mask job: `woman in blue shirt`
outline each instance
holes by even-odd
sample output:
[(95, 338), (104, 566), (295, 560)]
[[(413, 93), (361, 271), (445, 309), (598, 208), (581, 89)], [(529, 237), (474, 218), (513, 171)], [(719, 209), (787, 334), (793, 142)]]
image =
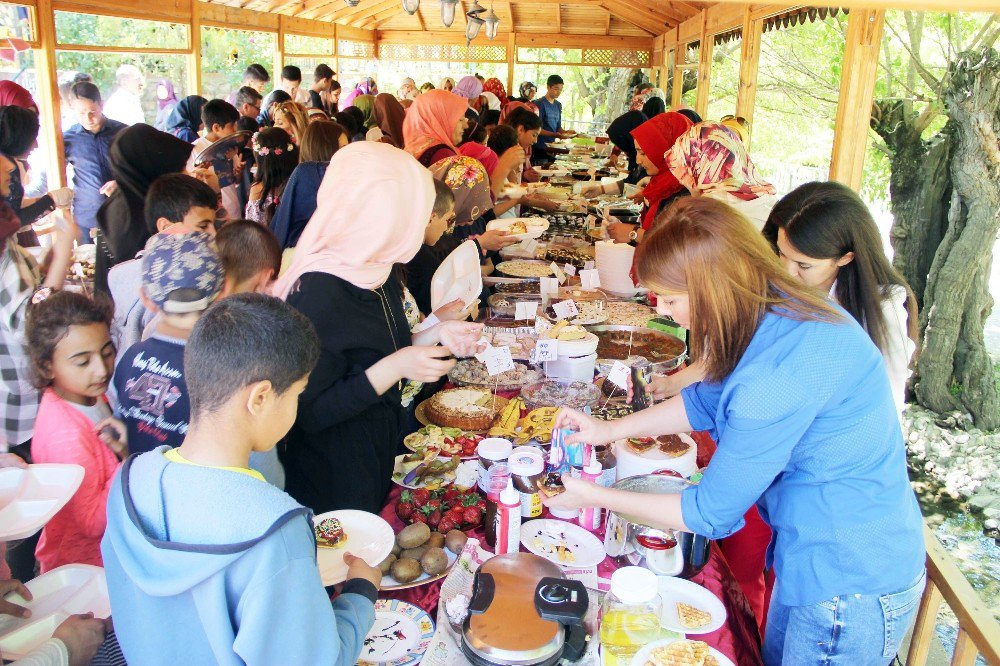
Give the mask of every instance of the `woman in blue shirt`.
[(599, 506), (636, 516), (649, 525), (692, 532), (719, 539), (740, 529), (744, 512), (754, 502), (774, 532), (766, 560), (776, 573), (763, 652), (766, 664), (889, 664), (913, 618), (925, 580), (921, 514), (907, 477), (903, 439), (881, 354), (854, 318), (787, 274), (767, 244), (747, 220), (723, 202), (695, 196), (675, 203), (639, 251), (637, 267), (640, 280), (658, 295), (658, 309), (691, 331), (692, 352), (705, 362), (706, 379), (661, 404), (617, 421), (603, 422), (571, 410), (561, 411), (556, 426), (578, 430), (567, 441), (599, 444), (629, 437), (707, 430), (719, 446), (700, 484), (678, 495), (650, 496), (604, 488), (577, 479), (563, 478), (567, 492), (545, 501), (555, 508)]

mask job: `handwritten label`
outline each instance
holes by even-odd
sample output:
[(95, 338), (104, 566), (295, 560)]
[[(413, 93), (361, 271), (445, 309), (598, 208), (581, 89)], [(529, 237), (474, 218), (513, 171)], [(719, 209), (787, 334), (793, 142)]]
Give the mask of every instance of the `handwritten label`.
[(540, 291), (541, 295), (550, 294), (554, 295), (558, 292), (559, 280), (556, 278), (541, 277), (540, 280)]
[(563, 269), (566, 275), (571, 276), (576, 275), (577, 271), (576, 267), (569, 263), (563, 265)]
[(600, 285), (600, 279), (599, 272), (594, 269), (585, 269), (580, 271), (581, 287), (585, 290), (599, 289)]
[(596, 218), (593, 214), (586, 215), (585, 224), (585, 231), (589, 231), (596, 223)]
[(487, 346), (486, 350), (476, 356), (481, 361), (485, 364), (489, 375), (492, 376), (515, 369), (514, 363), (509, 346), (498, 346), (500, 347)]
[(535, 349), (535, 358), (536, 362), (550, 361), (554, 361), (558, 359), (558, 340), (554, 339), (542, 339), (537, 342)]
[(594, 260), (587, 260), (584, 264), (584, 270), (591, 270), (595, 269), (595, 265), (596, 265)]
[(579, 311), (574, 301), (570, 299), (555, 303), (552, 307), (554, 312), (559, 319), (570, 319), (578, 315)]
[(537, 240), (530, 238), (522, 240), (520, 245), (524, 252), (533, 257), (539, 245)]
[(550, 265), (550, 269), (557, 279), (559, 284), (564, 284), (566, 281), (566, 275), (554, 260)]
[(532, 301), (518, 301), (515, 305), (515, 320), (524, 320), (531, 321), (535, 320), (538, 306), (538, 302)]
[(619, 387), (627, 390), (627, 385), (630, 374), (630, 368), (620, 361), (615, 361), (607, 377), (607, 380)]
[(534, 331), (536, 335), (540, 337), (544, 335), (553, 328), (553, 325), (545, 319), (536, 318), (534, 327)]

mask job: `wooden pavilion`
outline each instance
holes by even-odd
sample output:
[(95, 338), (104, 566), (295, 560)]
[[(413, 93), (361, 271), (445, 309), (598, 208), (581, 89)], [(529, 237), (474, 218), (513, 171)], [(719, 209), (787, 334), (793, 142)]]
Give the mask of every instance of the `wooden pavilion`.
[[(500, 21), (492, 40), (482, 31), (467, 44), (468, 11), (479, 7), (470, 0), (421, 0), (416, 10), (410, 14), (399, 0), (34, 0), (18, 0), (13, 4), (31, 13), (31, 36), (25, 43), (34, 53), (50, 188), (65, 183), (56, 60), (57, 51), (160, 54), (187, 59), (187, 91), (202, 91), (202, 56), (198, 37), (203, 26), (257, 31), (276, 35), (272, 64), (276, 73), (288, 57), (326, 60), (338, 71), (350, 61), (429, 61), (506, 63), (508, 91), (514, 88), (514, 64), (554, 64), (648, 69), (654, 82), (678, 81), (688, 69), (697, 71), (696, 112), (706, 113), (710, 91), (713, 43), (728, 34), (738, 32), (742, 37), (737, 101), (733, 113), (753, 120), (761, 40), (765, 27), (784, 26), (826, 15), (827, 8), (805, 7), (792, 1), (752, 4), (730, 0), (494, 0), (483, 3)], [(1000, 0), (838, 0), (837, 7), (849, 13), (829, 177), (857, 188), (861, 180), (886, 9), (1000, 12)], [(921, 603), (907, 664), (925, 664), (939, 606), (945, 600), (958, 617), (960, 628), (952, 665), (972, 665), (981, 653), (989, 664), (1000, 664), (1000, 627), (931, 533), (927, 532), (929, 585)], [(57, 11), (162, 22), (181, 27), (187, 43), (129, 46), (59, 43), (56, 28)], [(574, 59), (548, 63), (533, 63), (530, 54), (542, 48), (571, 49)], [(458, 1), (451, 27), (442, 24), (442, 4)], [(699, 45), (697, 62), (688, 62), (689, 45)], [(682, 86), (673, 85), (672, 104), (681, 102)]]

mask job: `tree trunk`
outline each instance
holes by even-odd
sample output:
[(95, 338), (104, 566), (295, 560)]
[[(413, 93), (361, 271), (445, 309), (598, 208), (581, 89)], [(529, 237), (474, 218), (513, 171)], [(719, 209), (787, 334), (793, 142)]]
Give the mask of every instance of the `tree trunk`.
[(988, 287), (993, 247), (1000, 227), (1000, 55), (993, 48), (981, 52), (961, 54), (951, 68), (951, 82), (945, 96), (953, 145), (950, 172), (953, 189), (947, 229), (930, 268), (925, 292), (922, 319), (924, 334), (916, 393), (919, 402), (933, 411), (942, 412), (962, 407), (970, 412), (977, 426), (985, 430), (1000, 429), (1000, 398), (990, 357), (986, 351), (983, 336), (984, 325), (993, 303)]

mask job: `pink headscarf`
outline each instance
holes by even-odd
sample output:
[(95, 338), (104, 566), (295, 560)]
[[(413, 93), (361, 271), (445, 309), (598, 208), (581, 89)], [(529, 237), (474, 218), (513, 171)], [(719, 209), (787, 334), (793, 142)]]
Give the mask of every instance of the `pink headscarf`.
[(495, 151), (479, 143), (473, 141), (469, 141), (459, 146), (458, 151), (461, 155), (472, 158), (479, 161), (483, 166), (491, 177), (499, 163), (499, 159)]
[(455, 126), (465, 114), (468, 104), (466, 100), (447, 91), (435, 89), (418, 96), (407, 112), (403, 124), (403, 132), (405, 151), (418, 158), (429, 148), (442, 144), (457, 152), (452, 137)]
[(274, 285), (273, 294), (284, 299), (295, 289), (302, 275), (312, 272), (327, 273), (341, 278), (361, 288), (372, 289), (379, 287), (388, 279), (394, 264), (408, 262), (419, 250), (436, 197), (431, 173), (405, 152), (385, 143), (361, 141), (353, 143), (337, 151), (331, 161), (317, 193), (318, 206), (299, 239), (291, 266)]
[(38, 108), (29, 91), (13, 81), (3, 79), (0, 83), (0, 106), (17, 106), (22, 108), (34, 110)]
[(483, 91), (483, 84), (476, 76), (468, 75), (459, 80), (451, 92), (468, 100), (474, 100), (478, 98)]
[(706, 121), (696, 125), (680, 136), (665, 155), (665, 163), (675, 178), (693, 194), (704, 195), (713, 192), (727, 192), (740, 199), (747, 201), (753, 200), (762, 194), (776, 194), (776, 188), (759, 175), (739, 135), (729, 127), (717, 122)]

